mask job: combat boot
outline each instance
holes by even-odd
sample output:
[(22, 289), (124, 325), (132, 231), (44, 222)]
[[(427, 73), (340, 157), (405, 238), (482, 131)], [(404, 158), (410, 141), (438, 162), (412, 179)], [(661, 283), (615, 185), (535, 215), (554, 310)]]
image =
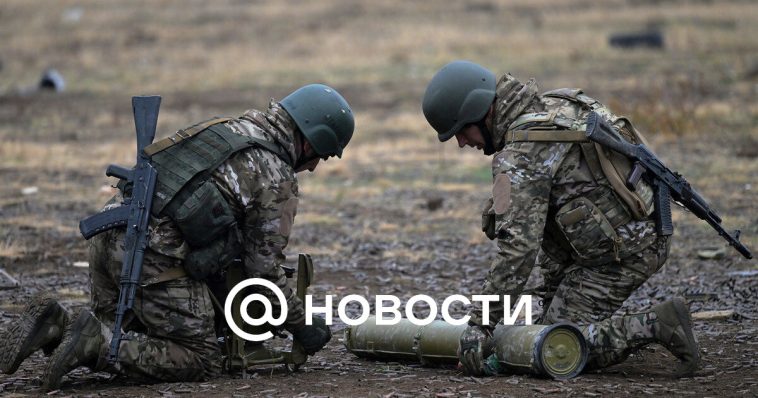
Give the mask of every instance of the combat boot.
[(55, 300), (49, 296), (43, 294), (34, 297), (24, 310), (19, 321), (12, 324), (8, 330), (0, 334), (0, 372), (8, 374), (14, 373), (25, 359), (37, 350), (42, 349), (45, 355), (50, 355), (60, 343), (66, 326), (69, 320), (68, 312)]
[(692, 328), (692, 323), (688, 308), (684, 300), (680, 298), (674, 298), (674, 299), (657, 305), (651, 308), (651, 312), (655, 313), (657, 317), (657, 322), (653, 325), (654, 336), (657, 342), (661, 344), (681, 361), (676, 373), (680, 376), (688, 376), (695, 372), (700, 366), (700, 358), (698, 345), (694, 336)]
[(106, 326), (99, 321), (90, 310), (82, 310), (64, 334), (63, 340), (53, 354), (43, 376), (44, 387), (50, 390), (58, 389), (63, 376), (72, 370), (80, 366), (86, 366), (95, 371), (104, 370), (107, 365), (107, 354), (112, 333)]

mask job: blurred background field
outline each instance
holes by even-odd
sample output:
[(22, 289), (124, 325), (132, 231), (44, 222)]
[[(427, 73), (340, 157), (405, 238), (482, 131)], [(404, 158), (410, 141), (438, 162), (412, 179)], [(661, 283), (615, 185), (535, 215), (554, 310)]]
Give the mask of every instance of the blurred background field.
[[(524, 81), (534, 76), (542, 90), (575, 86), (631, 118), (650, 139), (658, 154), (693, 183), (723, 216), (726, 228), (743, 228), (743, 241), (755, 251), (758, 243), (758, 2), (734, 0), (570, 0), (372, 1), (171, 1), (3, 0), (0, 9), (0, 265), (24, 283), (21, 291), (0, 291), (0, 310), (16, 313), (30, 293), (67, 284), (67, 300), (84, 304), (88, 291), (86, 271), (71, 265), (86, 260), (87, 244), (78, 236), (77, 220), (97, 210), (112, 192), (103, 171), (109, 163), (131, 164), (135, 156), (130, 96), (144, 94), (163, 95), (158, 137), (214, 115), (237, 115), (250, 108), (264, 109), (271, 98), (279, 99), (301, 85), (317, 81), (336, 87), (354, 107), (357, 131), (343, 158), (330, 160), (311, 175), (300, 175), (302, 199), (289, 252), (311, 251), (322, 273), (316, 292), (415, 293), (466, 293), (477, 290), (496, 251), (479, 230), (480, 202), (490, 194), (490, 160), (471, 150), (460, 150), (451, 141), (441, 146), (422, 116), (419, 103), (426, 85), (437, 68), (454, 59), (467, 59), (483, 64), (499, 74), (509, 72)], [(755, 269), (755, 264), (730, 251), (720, 260), (697, 260), (693, 251), (706, 246), (724, 246), (715, 233), (695, 217), (676, 211), (677, 236), (670, 261), (659, 280), (628, 306), (635, 309), (675, 293), (725, 292), (720, 301), (701, 304), (706, 310), (734, 302), (734, 285), (707, 285), (728, 269)], [(658, 31), (663, 47), (611, 47), (610, 35)], [(54, 67), (65, 80), (65, 91), (35, 90), (43, 71)], [(755, 292), (755, 278), (744, 289)]]
[[(536, 1), (528, 2), (482, 0), (458, 2), (388, 1), (367, 2), (342, 0), (269, 2), (221, 1), (67, 1), (47, 2), (6, 0), (0, 6), (0, 165), (5, 183), (0, 192), (2, 211), (16, 216), (13, 205), (29, 200), (19, 194), (25, 185), (40, 186), (34, 201), (50, 199), (55, 208), (68, 201), (78, 211), (50, 218), (64, 217), (67, 223), (98, 207), (102, 199), (101, 186), (109, 182), (101, 172), (109, 162), (131, 163), (134, 155), (129, 97), (141, 94), (163, 95), (158, 137), (215, 114), (236, 115), (251, 107), (262, 108), (301, 85), (320, 81), (338, 87), (353, 106), (358, 124), (355, 138), (343, 160), (328, 161), (316, 175), (303, 176), (305, 198), (323, 194), (336, 203), (361, 185), (365, 199), (392, 187), (403, 186), (438, 190), (448, 183), (486, 194), (490, 180), (488, 161), (473, 151), (459, 151), (452, 142), (440, 146), (420, 113), (420, 99), (431, 74), (450, 60), (463, 58), (479, 62), (500, 74), (508, 71), (522, 80), (535, 77), (543, 90), (576, 86), (633, 119), (651, 138), (660, 155), (691, 178), (706, 194), (745, 225), (755, 224), (755, 190), (758, 144), (758, 5), (749, 1)], [(656, 31), (663, 37), (663, 48), (616, 48), (608, 45), (611, 34)], [(58, 93), (32, 91), (44, 69), (56, 68), (66, 81), (65, 91)], [(731, 211), (736, 192), (746, 200), (741, 211)], [(17, 240), (6, 228), (0, 239)], [(752, 233), (745, 238), (758, 243)], [(704, 156), (690, 156), (696, 150)]]

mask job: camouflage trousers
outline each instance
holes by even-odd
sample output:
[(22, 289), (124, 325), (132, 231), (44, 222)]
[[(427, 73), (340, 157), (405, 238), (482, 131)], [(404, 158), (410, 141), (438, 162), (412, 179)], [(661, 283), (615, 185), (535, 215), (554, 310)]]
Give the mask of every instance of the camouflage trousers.
[[(118, 368), (114, 370), (127, 376), (156, 381), (196, 381), (214, 377), (220, 373), (220, 361), (221, 355), (214, 328), (214, 309), (206, 284), (186, 277), (137, 288), (133, 309), (126, 314), (123, 325), (126, 335), (120, 344)], [(119, 295), (119, 283), (123, 254), (123, 231), (113, 230), (93, 237), (90, 247), (90, 273), (92, 310), (100, 321), (112, 328)], [(143, 282), (165, 270), (179, 266), (180, 260), (159, 254), (148, 249), (144, 256), (142, 276)]]
[(548, 324), (565, 321), (574, 323), (580, 326), (590, 348), (587, 369), (606, 367), (621, 362), (628, 357), (631, 353), (654, 340), (653, 324), (656, 318), (655, 313), (644, 313), (611, 318), (629, 296), (652, 275), (660, 269), (667, 259), (670, 243), (668, 237), (659, 237), (654, 243), (644, 250), (625, 258), (618, 262), (589, 267), (577, 265), (565, 266), (546, 258), (541, 265), (547, 291), (544, 302), (545, 313), (539, 323)]

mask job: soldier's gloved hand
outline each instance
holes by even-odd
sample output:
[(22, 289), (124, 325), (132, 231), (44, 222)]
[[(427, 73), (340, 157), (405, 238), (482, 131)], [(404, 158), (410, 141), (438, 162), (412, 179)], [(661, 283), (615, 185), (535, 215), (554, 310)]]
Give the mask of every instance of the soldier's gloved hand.
[(496, 224), (495, 215), (493, 207), (493, 198), (489, 198), (485, 203), (482, 210), (482, 230), (488, 238), (488, 239), (493, 240), (497, 237), (495, 230)]
[(497, 374), (497, 369), (490, 362), (490, 357), (492, 354), (492, 343), (491, 345), (492, 334), (490, 329), (478, 325), (474, 325), (467, 328), (461, 336), (458, 354), (459, 360), (464, 370), (467, 375), (479, 377), (484, 376), (489, 376)]
[(306, 325), (304, 324), (295, 328), (292, 332), (293, 337), (296, 342), (300, 343), (307, 355), (313, 355), (324, 347), (330, 340), (332, 336), (328, 324), (327, 326), (324, 318), (317, 316), (313, 316), (312, 325)]

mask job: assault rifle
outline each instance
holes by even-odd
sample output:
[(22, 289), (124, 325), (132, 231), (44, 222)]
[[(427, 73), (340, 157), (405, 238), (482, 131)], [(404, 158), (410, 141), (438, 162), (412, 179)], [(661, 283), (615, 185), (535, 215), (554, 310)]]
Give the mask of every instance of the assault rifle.
[(753, 254), (739, 240), (740, 233), (739, 229), (733, 235), (724, 230), (721, 224), (721, 219), (705, 200), (690, 185), (679, 173), (673, 172), (669, 169), (645, 146), (641, 144), (632, 144), (621, 139), (614, 129), (600, 116), (595, 112), (591, 112), (587, 120), (586, 134), (589, 139), (603, 146), (626, 156), (634, 161), (634, 166), (625, 183), (630, 190), (634, 191), (640, 179), (644, 178), (653, 187), (657, 233), (661, 235), (671, 235), (673, 231), (670, 203), (671, 199), (685, 207), (698, 217), (707, 222), (713, 228), (732, 246), (746, 258), (751, 259)]
[(124, 255), (120, 283), (119, 299), (108, 357), (110, 363), (117, 362), (119, 346), (122, 336), (121, 328), (125, 312), (133, 307), (136, 289), (140, 282), (144, 252), (147, 247), (149, 238), (147, 229), (157, 175), (157, 171), (150, 165), (148, 157), (143, 153), (143, 149), (152, 143), (154, 138), (161, 96), (134, 96), (132, 100), (137, 139), (137, 162), (132, 170), (111, 164), (106, 171), (106, 176), (115, 176), (125, 182), (127, 187), (131, 186), (131, 195), (125, 194), (122, 206), (96, 214), (80, 221), (79, 227), (81, 233), (86, 239), (115, 227), (126, 226)]

